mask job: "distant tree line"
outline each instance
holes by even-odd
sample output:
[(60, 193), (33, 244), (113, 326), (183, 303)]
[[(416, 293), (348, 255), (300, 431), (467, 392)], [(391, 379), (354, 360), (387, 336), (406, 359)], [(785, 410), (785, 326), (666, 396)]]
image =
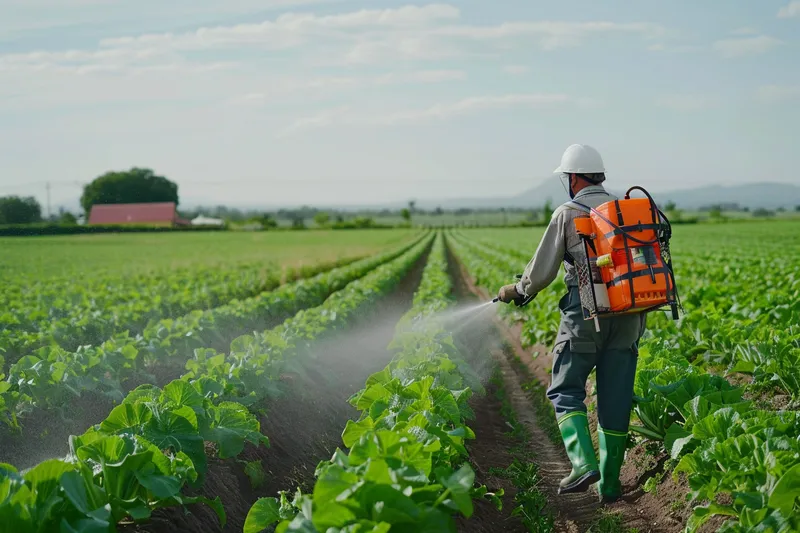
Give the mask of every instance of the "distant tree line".
[[(378, 220), (399, 217), (409, 226), (418, 217), (442, 217), (447, 214), (466, 219), (472, 217), (475, 224), (479, 215), (501, 213), (503, 225), (509, 225), (509, 215), (513, 214), (517, 225), (543, 225), (549, 222), (554, 209), (551, 201), (547, 200), (542, 207), (528, 208), (513, 207), (503, 208), (460, 208), (447, 210), (440, 206), (429, 209), (418, 208), (416, 200), (409, 200), (405, 207), (360, 210), (356, 212), (333, 209), (322, 209), (306, 205), (296, 208), (284, 208), (271, 211), (260, 209), (238, 209), (222, 205), (180, 209), (180, 215), (186, 218), (194, 218), (200, 214), (223, 219), (229, 222), (259, 225), (266, 230), (284, 225), (297, 229), (304, 229), (311, 220), (315, 226), (341, 229), (379, 226)], [(179, 204), (178, 185), (148, 168), (134, 167), (127, 170), (106, 172), (85, 186), (80, 199), (81, 208), (87, 219), (93, 205), (100, 204), (168, 202)], [(62, 209), (56, 214), (44, 218), (41, 206), (34, 197), (0, 196), (0, 225), (31, 224), (46, 222), (68, 225), (76, 224), (77, 216)], [(734, 203), (722, 203), (702, 207), (699, 211), (706, 212), (713, 221), (725, 220), (725, 212), (750, 212), (750, 208)], [(679, 222), (697, 222), (697, 217), (687, 217), (672, 201), (663, 206), (671, 221)], [(762, 208), (751, 211), (753, 217), (769, 217), (786, 210), (781, 208), (774, 211)], [(800, 206), (796, 206), (794, 210), (800, 214)]]

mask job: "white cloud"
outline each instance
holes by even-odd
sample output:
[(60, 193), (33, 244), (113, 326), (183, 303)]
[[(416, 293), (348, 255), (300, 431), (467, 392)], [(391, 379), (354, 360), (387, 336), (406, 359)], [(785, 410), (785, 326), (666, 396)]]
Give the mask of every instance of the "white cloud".
[(763, 102), (772, 103), (776, 103), (798, 99), (800, 99), (800, 85), (789, 86), (783, 85), (766, 85), (758, 88), (757, 93), (757, 98)]
[(507, 65), (503, 67), (503, 71), (508, 74), (513, 75), (521, 75), (526, 74), (530, 72), (530, 67), (523, 65)]
[(309, 37), (351, 36), (347, 32), (356, 30), (375, 31), (408, 30), (411, 37), (440, 37), (479, 40), (496, 40), (519, 37), (538, 37), (543, 47), (548, 49), (579, 44), (586, 36), (618, 33), (637, 34), (648, 37), (664, 36), (666, 30), (658, 25), (649, 23), (579, 22), (544, 21), (530, 22), (516, 22), (482, 26), (441, 24), (460, 20), (459, 8), (444, 4), (431, 4), (423, 6), (408, 6), (378, 10), (364, 10), (336, 15), (318, 16), (311, 13), (289, 13), (261, 23), (203, 28), (184, 34), (152, 34), (103, 40), (100, 44), (105, 47), (162, 45), (180, 49), (200, 49), (210, 47), (240, 44), (252, 45), (257, 44), (280, 47), (297, 45)]
[(541, 47), (548, 50), (563, 47), (580, 45), (588, 37), (592, 35), (615, 34), (636, 34), (650, 38), (661, 36), (665, 34), (665, 29), (658, 25), (649, 23), (618, 23), (602, 21), (586, 22), (538, 21), (534, 22), (513, 22), (490, 26), (453, 26), (440, 28), (435, 31), (437, 35), (477, 40), (496, 40), (520, 37), (538, 37)]
[(729, 39), (719, 40), (713, 43), (713, 49), (720, 53), (726, 57), (738, 57), (758, 55), (763, 54), (781, 44), (781, 40), (765, 35), (760, 35), (755, 37)]
[(323, 128), (339, 122), (347, 122), (348, 115), (350, 108), (349, 106), (341, 106), (334, 109), (326, 110), (314, 115), (297, 119), (285, 130), (277, 136), (282, 137), (300, 132), (306, 130)]
[(690, 112), (703, 110), (714, 106), (715, 102), (709, 98), (701, 95), (687, 94), (673, 94), (671, 95), (665, 95), (657, 98), (656, 102), (658, 106), (682, 112)]
[(228, 103), (231, 105), (244, 106), (260, 106), (264, 104), (268, 101), (268, 93), (249, 93), (230, 99)]
[(457, 70), (423, 70), (405, 73), (390, 73), (377, 77), (374, 81), (375, 84), (380, 85), (394, 84), (435, 83), (464, 80), (468, 77), (465, 72)]
[(347, 37), (347, 32), (358, 30), (373, 30), (410, 29), (428, 26), (440, 21), (458, 19), (460, 10), (452, 6), (440, 4), (432, 4), (424, 6), (406, 6), (392, 9), (374, 10), (363, 10), (335, 15), (319, 16), (312, 13), (289, 13), (278, 16), (274, 21), (269, 20), (256, 24), (241, 24), (233, 26), (204, 27), (192, 32), (180, 34), (164, 33), (101, 40), (102, 47), (159, 46), (182, 50), (193, 50), (236, 45), (260, 45), (268, 47), (281, 48), (297, 46), (306, 42), (313, 37)]
[(514, 108), (524, 108), (533, 109), (567, 103), (573, 101), (581, 105), (592, 105), (593, 102), (574, 99), (564, 94), (510, 94), (498, 96), (485, 96), (465, 98), (454, 102), (437, 104), (426, 108), (391, 112), (369, 113), (362, 111), (355, 111), (350, 107), (340, 107), (296, 120), (284, 132), (284, 136), (299, 131), (320, 128), (337, 124), (364, 126), (386, 126), (421, 123), (436, 120), (446, 120), (454, 117), (494, 110), (504, 110)]
[(788, 4), (780, 9), (777, 15), (780, 18), (790, 18), (800, 16), (800, 0), (793, 0)]
[(665, 35), (667, 31), (657, 25), (646, 23), (621, 24), (609, 22), (517, 22), (483, 26), (451, 24), (402, 32), (374, 34), (359, 40), (346, 55), (345, 63), (358, 64), (373, 64), (392, 61), (421, 60), (430, 61), (458, 57), (490, 57), (498, 50), (505, 50), (516, 45), (525, 45), (532, 39), (538, 42), (539, 47), (546, 50), (552, 50), (557, 48), (578, 46), (592, 36), (623, 34), (632, 34), (652, 38)]
[(512, 95), (475, 97), (467, 98), (448, 104), (438, 104), (426, 109), (392, 113), (375, 119), (376, 123), (389, 125), (393, 124), (419, 122), (434, 119), (447, 119), (455, 116), (490, 110), (496, 110), (520, 107), (533, 108), (568, 102), (570, 98), (563, 94), (510, 94)]
[(647, 47), (648, 51), (663, 53), (686, 53), (698, 51), (700, 47), (693, 45), (667, 45), (663, 43), (656, 43)]
[(384, 63), (390, 63), (398, 61), (434, 61), (457, 57), (464, 55), (463, 49), (451, 43), (427, 34), (410, 34), (405, 32), (396, 34), (384, 34), (367, 37), (361, 40), (351, 47), (342, 60), (335, 59), (330, 62), (335, 64), (340, 63), (352, 65), (364, 65)]
[(758, 30), (752, 27), (742, 27), (734, 30), (731, 33), (735, 35), (754, 35), (759, 33)]
[(341, 89), (354, 89), (398, 85), (407, 85), (440, 83), (465, 80), (467, 76), (465, 72), (457, 70), (420, 70), (408, 72), (391, 72), (379, 75), (358, 77), (354, 76), (325, 77), (306, 79), (291, 78), (271, 79), (266, 90), (247, 93), (233, 98), (227, 102), (232, 105), (261, 106), (270, 102), (270, 98), (274, 99), (289, 95), (296, 95), (301, 91), (322, 91), (326, 93)]
[[(102, 65), (95, 70), (115, 70), (148, 62), (162, 65), (179, 64), (197, 60), (197, 52), (214, 50), (222, 54), (243, 52), (247, 54), (267, 50), (301, 49), (300, 62), (326, 66), (363, 65), (403, 61), (418, 62), (468, 56), (495, 57), (512, 46), (527, 46), (534, 39), (542, 49), (576, 46), (592, 36), (626, 34), (649, 38), (666, 36), (666, 29), (652, 23), (576, 22), (545, 21), (504, 23), (493, 25), (466, 25), (461, 23), (461, 11), (448, 3), (380, 9), (364, 9), (336, 14), (286, 13), (259, 23), (206, 27), (183, 33), (156, 33), (101, 39), (95, 49), (59, 51), (38, 51), (0, 56), (0, 69), (79, 67)], [(242, 0), (251, 5), (253, 0)]]

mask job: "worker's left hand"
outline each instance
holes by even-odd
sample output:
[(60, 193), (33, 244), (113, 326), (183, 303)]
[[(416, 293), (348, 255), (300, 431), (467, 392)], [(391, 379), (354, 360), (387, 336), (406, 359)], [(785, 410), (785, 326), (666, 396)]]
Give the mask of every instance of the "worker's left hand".
[(510, 284), (500, 288), (498, 295), (499, 300), (505, 303), (509, 303), (513, 302), (518, 305), (524, 300), (525, 296), (520, 294), (519, 293), (516, 288), (516, 284)]

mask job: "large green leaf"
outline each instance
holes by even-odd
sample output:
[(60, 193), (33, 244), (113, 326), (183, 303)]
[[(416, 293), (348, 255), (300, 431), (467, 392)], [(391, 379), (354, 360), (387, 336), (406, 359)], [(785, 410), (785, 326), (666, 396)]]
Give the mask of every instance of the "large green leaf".
[(800, 461), (781, 476), (769, 497), (769, 506), (773, 508), (779, 509), (784, 516), (788, 516), (793, 513), (798, 503), (798, 498), (800, 498)]
[(204, 433), (203, 439), (219, 444), (219, 455), (222, 459), (237, 456), (243, 449), (246, 442), (250, 442), (256, 445), (269, 445), (269, 439), (261, 433), (258, 420), (241, 405), (230, 402), (224, 402), (217, 407), (211, 408), (208, 412), (210, 416), (208, 431)]
[(131, 432), (135, 434), (142, 434), (143, 428), (152, 418), (152, 412), (146, 404), (142, 403), (122, 403), (113, 409), (105, 420), (99, 426), (100, 431), (107, 434), (119, 434), (125, 432)]
[(461, 513), (467, 518), (471, 517), (473, 510), (472, 499), (470, 493), (474, 482), (475, 474), (471, 467), (467, 464), (463, 464), (457, 471), (442, 479), (442, 484), (449, 492), (451, 497)]
[(243, 533), (259, 533), (280, 520), (279, 505), (277, 498), (259, 498), (251, 508), (248, 513), (244, 524)]

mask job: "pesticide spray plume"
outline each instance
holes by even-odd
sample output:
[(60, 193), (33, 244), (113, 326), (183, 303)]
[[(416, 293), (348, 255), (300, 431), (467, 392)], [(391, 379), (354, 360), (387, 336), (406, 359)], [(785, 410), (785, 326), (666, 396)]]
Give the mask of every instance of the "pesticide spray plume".
[(426, 321), (439, 325), (454, 335), (461, 335), (467, 328), (474, 329), (483, 329), (491, 326), (492, 322), (490, 319), (493, 301), (474, 304), (461, 304), (449, 309), (438, 312), (425, 318)]

